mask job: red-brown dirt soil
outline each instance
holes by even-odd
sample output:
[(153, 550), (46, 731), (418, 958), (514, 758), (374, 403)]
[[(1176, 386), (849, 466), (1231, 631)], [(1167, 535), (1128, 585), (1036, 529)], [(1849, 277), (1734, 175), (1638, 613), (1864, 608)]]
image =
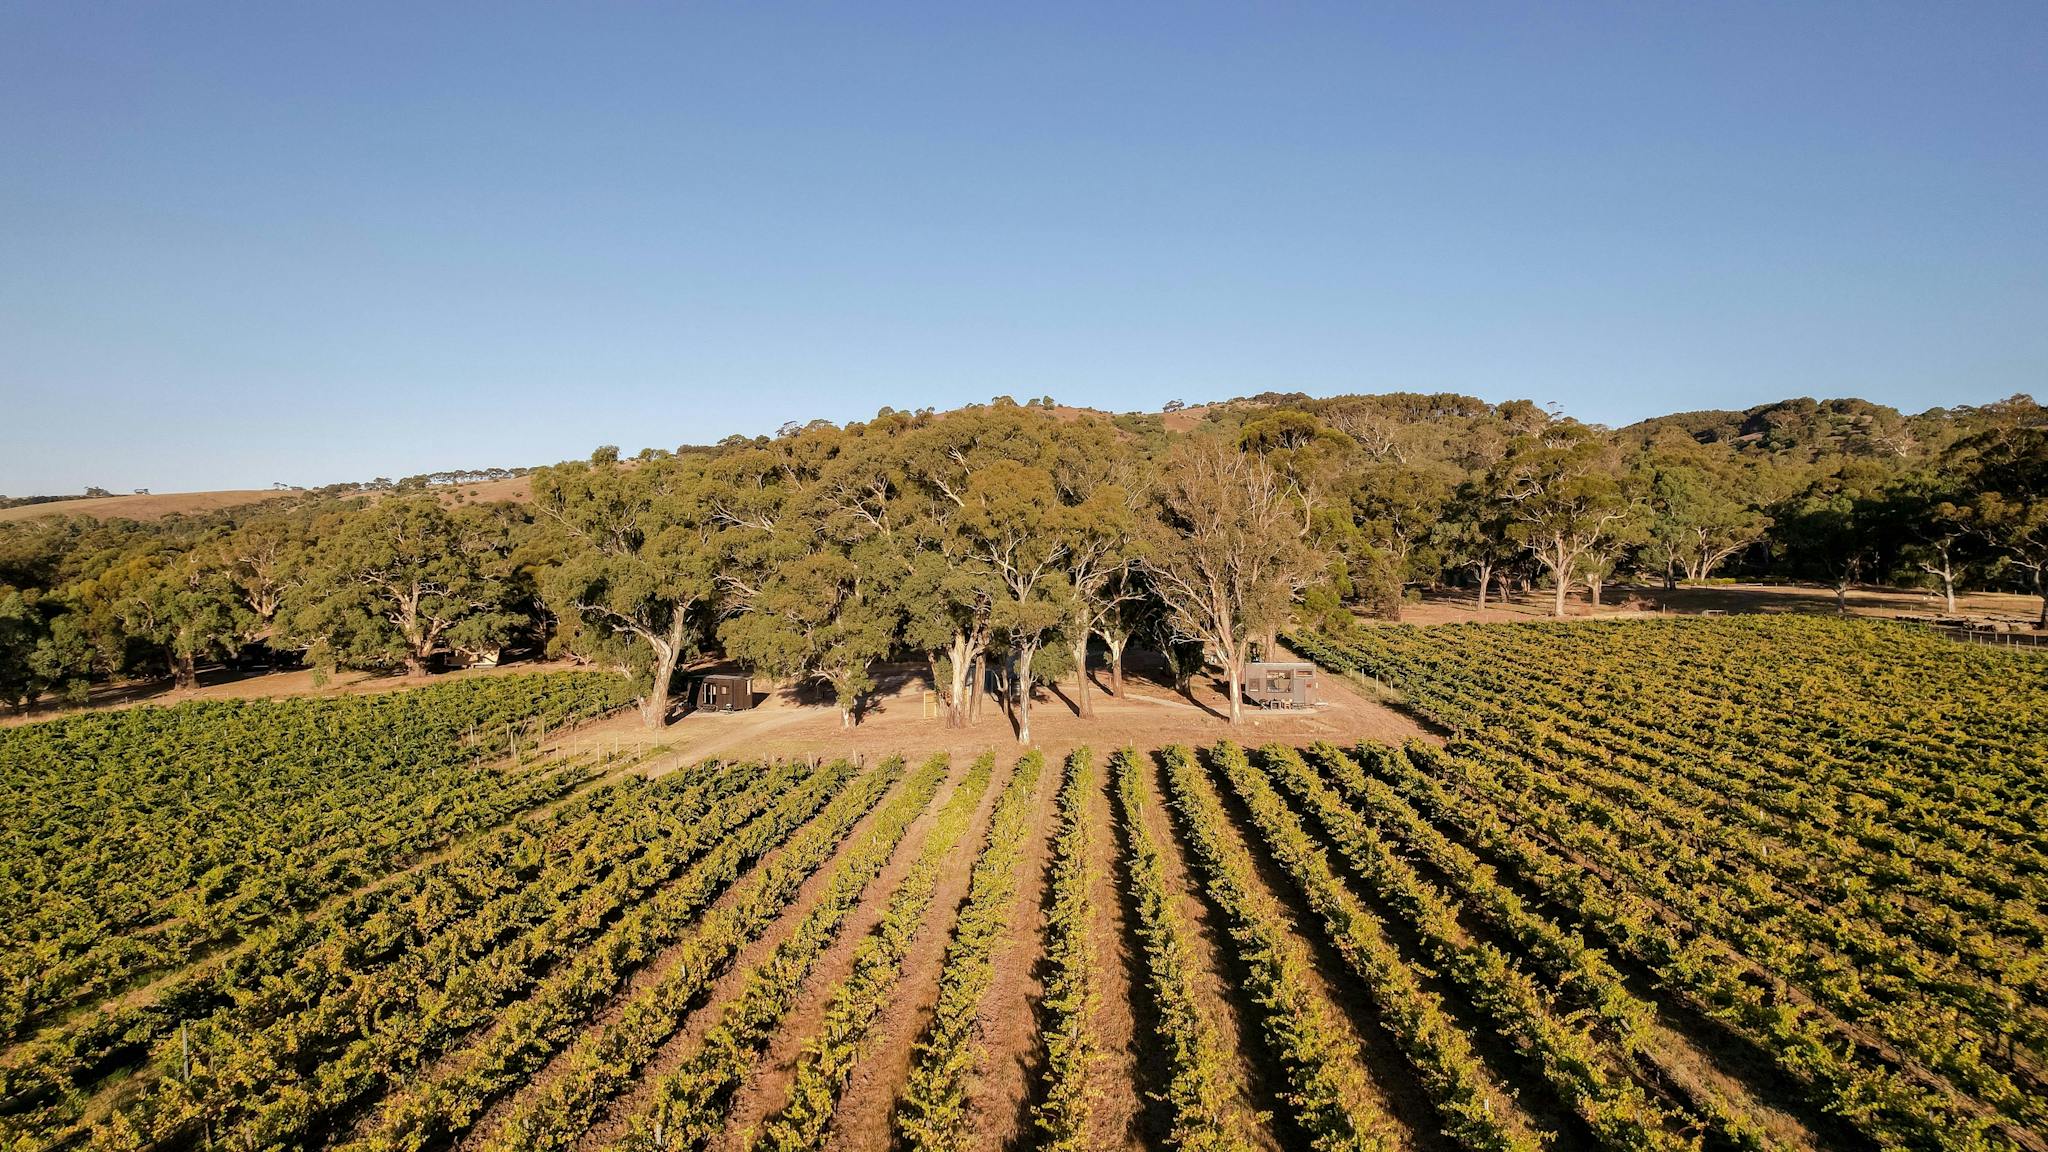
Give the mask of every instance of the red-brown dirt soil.
[(982, 1141), (989, 1148), (1028, 1147), (1032, 1124), (1030, 1109), (1043, 1062), (1037, 1009), (1043, 993), (1039, 971), (1045, 927), (1046, 874), (1058, 792), (1063, 779), (1064, 762), (1053, 758), (1041, 772), (1016, 870), (1018, 883), (1007, 913), (1007, 926), (994, 951), (991, 984), (985, 996), (975, 1029), (976, 1074), (969, 1086), (969, 1110), (983, 1120)]
[[(646, 729), (630, 711), (586, 727), (566, 739), (573, 742), (668, 745), (671, 765), (717, 757), (887, 755), (900, 753), (913, 758), (942, 750), (967, 759), (991, 748), (1002, 754), (1021, 752), (1010, 717), (993, 699), (986, 701), (978, 724), (950, 729), (943, 718), (922, 715), (930, 677), (921, 663), (880, 668), (877, 679), (884, 685), (854, 729), (843, 728), (836, 709), (789, 689), (755, 693), (760, 702), (750, 712), (692, 713), (660, 730)], [(1228, 722), (1223, 684), (1210, 677), (1197, 677), (1191, 700), (1160, 681), (1142, 661), (1127, 667), (1123, 698), (1106, 693), (1107, 675), (1095, 669), (1094, 719), (1081, 719), (1070, 705), (1071, 682), (1051, 691), (1040, 687), (1032, 710), (1033, 743), (1052, 763), (1082, 745), (1095, 749), (1099, 758), (1122, 746), (1153, 747), (1174, 743), (1210, 743), (1230, 736), (1250, 745), (1275, 740), (1303, 744), (1325, 739), (1342, 745), (1368, 740), (1399, 744), (1409, 739), (1436, 740), (1432, 733), (1406, 713), (1372, 698), (1367, 691), (1336, 676), (1323, 676), (1322, 706), (1299, 710), (1262, 710), (1246, 706), (1242, 727), (1234, 734)]]

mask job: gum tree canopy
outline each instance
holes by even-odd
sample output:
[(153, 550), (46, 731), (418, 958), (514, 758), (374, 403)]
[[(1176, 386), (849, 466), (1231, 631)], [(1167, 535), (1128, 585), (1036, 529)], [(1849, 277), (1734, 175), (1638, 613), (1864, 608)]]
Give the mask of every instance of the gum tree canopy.
[(533, 479), (534, 500), (543, 529), (554, 538), (559, 561), (542, 568), (540, 581), (543, 598), (561, 612), (572, 613), (601, 636), (625, 640), (631, 664), (650, 681), (641, 708), (643, 723), (653, 729), (667, 724), (674, 675), (680, 663), (695, 651), (702, 619), (714, 600), (717, 556), (713, 519), (705, 500), (702, 467), (691, 458), (657, 457), (633, 462), (574, 462), (537, 471)]

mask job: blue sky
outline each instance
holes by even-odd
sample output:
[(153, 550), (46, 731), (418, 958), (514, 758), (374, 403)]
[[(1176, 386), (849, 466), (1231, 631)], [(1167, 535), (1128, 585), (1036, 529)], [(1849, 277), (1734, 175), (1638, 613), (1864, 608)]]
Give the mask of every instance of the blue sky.
[(1445, 390), (1534, 399), (1599, 422), (1802, 395), (1858, 395), (1916, 410), (2048, 388), (2048, 4), (1689, 4), (349, 5), (0, 3), (0, 492), (256, 486), (555, 461), (612, 442), (629, 451), (770, 430), (784, 421), (1039, 394), (1120, 411), (1263, 391)]

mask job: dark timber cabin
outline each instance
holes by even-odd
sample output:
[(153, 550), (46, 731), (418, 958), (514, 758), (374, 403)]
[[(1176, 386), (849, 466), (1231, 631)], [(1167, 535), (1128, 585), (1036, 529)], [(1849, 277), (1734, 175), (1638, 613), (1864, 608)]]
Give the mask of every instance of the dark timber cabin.
[(699, 678), (692, 695), (692, 703), (695, 709), (709, 711), (737, 711), (751, 709), (754, 705), (751, 679), (745, 675), (727, 674), (708, 674)]
[(1310, 662), (1252, 662), (1247, 667), (1242, 688), (1244, 699), (1263, 708), (1309, 708), (1317, 704), (1320, 671)]

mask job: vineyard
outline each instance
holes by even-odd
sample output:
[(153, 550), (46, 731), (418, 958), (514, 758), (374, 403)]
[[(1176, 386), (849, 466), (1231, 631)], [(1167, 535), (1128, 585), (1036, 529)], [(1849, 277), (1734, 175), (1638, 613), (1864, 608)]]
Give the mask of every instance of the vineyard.
[(1443, 737), (1399, 747), (1189, 745), (1090, 753), (715, 762), (645, 779), (635, 762), (511, 753), (521, 734), (620, 706), (621, 685), (598, 677), (505, 678), (379, 698), (131, 711), (0, 732), (0, 761), (19, 804), (3, 817), (7, 1050), (0, 1062), (0, 1148), (619, 1150), (853, 1148), (1639, 1150), (2048, 1150), (2048, 664), (1871, 622), (1735, 619), (1364, 630), (1290, 638), (1301, 653), (1400, 699)]

